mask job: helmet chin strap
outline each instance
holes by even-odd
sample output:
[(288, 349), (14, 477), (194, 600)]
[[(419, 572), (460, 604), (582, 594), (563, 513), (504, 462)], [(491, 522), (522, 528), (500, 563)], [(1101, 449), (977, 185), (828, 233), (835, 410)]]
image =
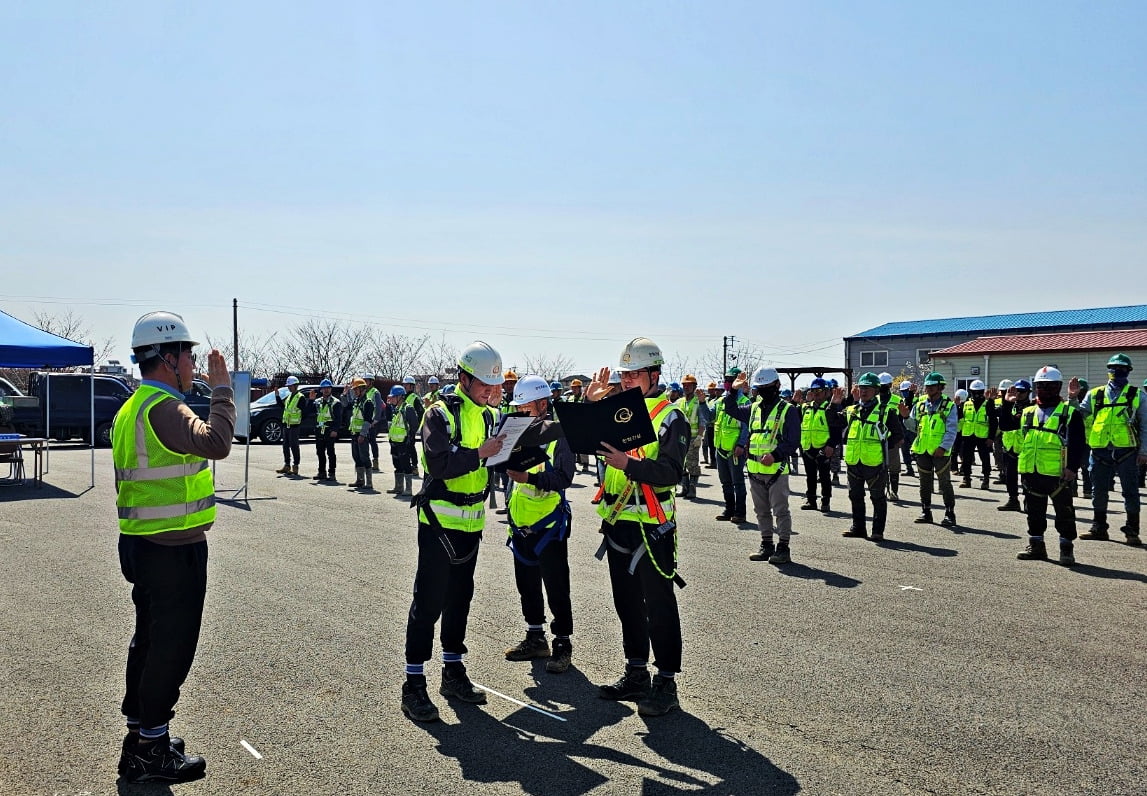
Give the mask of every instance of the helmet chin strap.
[(186, 392), (181, 379), (178, 368), (178, 354), (176, 366), (173, 367), (165, 358), (161, 356), (161, 360), (174, 373), (177, 389), (181, 392)]

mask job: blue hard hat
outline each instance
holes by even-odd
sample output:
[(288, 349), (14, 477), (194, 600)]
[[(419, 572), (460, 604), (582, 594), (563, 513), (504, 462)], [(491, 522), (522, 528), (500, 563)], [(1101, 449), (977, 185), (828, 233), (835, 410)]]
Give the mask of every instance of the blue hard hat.
[(319, 387), (322, 388), (333, 387), (333, 384), (330, 379), (324, 379), (320, 382)]
[(395, 385), (390, 388), (389, 395), (391, 397), (402, 397), (406, 395), (406, 391), (403, 387), (398, 385)]
[(808, 389), (812, 390), (817, 389), (829, 389), (829, 383), (822, 378), (815, 378), (809, 385)]
[(455, 390), (455, 386), (452, 382), (442, 387), (441, 392), (444, 395), (448, 395), (453, 394)]
[(683, 389), (680, 383), (676, 382), (672, 382), (669, 387), (670, 390), (673, 391), (683, 392)]
[(550, 390), (559, 390), (564, 388), (561, 383), (557, 381), (550, 382)]
[(1013, 386), (1017, 390), (1032, 391), (1032, 386), (1031, 382), (1025, 379), (1020, 379), (1015, 382)]
[(834, 378), (828, 380), (829, 386), (833, 388), (835, 388), (839, 386), (839, 382)]
[(780, 391), (780, 396), (783, 398), (789, 398), (793, 397), (793, 391), (787, 388)]

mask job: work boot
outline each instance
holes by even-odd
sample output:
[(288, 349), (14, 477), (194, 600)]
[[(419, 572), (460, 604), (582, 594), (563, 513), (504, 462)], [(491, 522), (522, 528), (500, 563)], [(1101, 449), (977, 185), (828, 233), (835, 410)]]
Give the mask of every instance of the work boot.
[(373, 487), (372, 478), (373, 472), (371, 469), (363, 467), (365, 482), (364, 491), (374, 491)]
[(1140, 538), (1140, 532), (1139, 514), (1128, 514), (1126, 524), (1121, 527), (1121, 531), (1126, 535), (1126, 543), (1131, 546), (1142, 546), (1142, 542)]
[(649, 693), (646, 697), (638, 702), (638, 714), (644, 716), (661, 716), (666, 714), (671, 710), (679, 707), (679, 703), (675, 679), (663, 677), (659, 674), (653, 676)]
[(403, 481), (403, 489), (400, 495), (408, 497), (412, 495), (412, 484), (413, 476), (409, 474), (405, 474)]
[(1083, 533), (1078, 538), (1082, 540), (1100, 540), (1105, 541), (1109, 540), (1108, 530), (1107, 515), (1106, 511), (1095, 510), (1092, 524), (1088, 532)]
[(960, 488), (972, 488), (972, 480), (970, 476), (961, 478), (963, 479), (960, 484)]
[(336, 472), (333, 466), (328, 473), (328, 477), (327, 481), (334, 484), (338, 484)]
[(874, 542), (880, 542), (884, 541), (884, 535), (883, 530), (878, 530), (874, 528), (869, 536), (870, 540)]
[(933, 517), (929, 506), (923, 506), (921, 513), (913, 522), (917, 524), (933, 524)]
[(774, 543), (771, 537), (767, 538), (762, 538), (759, 549), (756, 553), (750, 555), (749, 558), (752, 561), (768, 561), (773, 555), (775, 551)]
[(1060, 547), (1059, 563), (1064, 566), (1074, 566), (1076, 562), (1074, 555), (1073, 543), (1069, 541), (1064, 541), (1060, 540)]
[(175, 748), (169, 735), (165, 735), (149, 743), (138, 743), (124, 749), (121, 758), (122, 775), (128, 782), (184, 782), (198, 779), (205, 775), (206, 762), (202, 757), (185, 755), (181, 750)]
[(489, 497), (489, 507), (497, 509), (496, 494), (496, 487), (491, 486)]
[(323, 481), (327, 479), (327, 474), (324, 470), (320, 469), (312, 478), (312, 480)]
[(356, 477), (356, 481), (348, 487), (352, 490), (361, 489), (364, 485), (364, 468), (360, 467), (355, 467)]
[(598, 697), (618, 701), (638, 701), (643, 699), (649, 694), (651, 686), (650, 673), (644, 668), (627, 667), (624, 674), (616, 683), (599, 686)]
[(732, 517), (731, 513), (727, 508), (720, 514), (715, 516), (715, 519), (719, 521), (729, 521)]
[(439, 712), (429, 698), (425, 682), (415, 683), (408, 681), (403, 684), (401, 707), (403, 713), (411, 719), (420, 722), (430, 722), (439, 720)]
[(697, 476), (690, 476), (690, 477), (685, 496), (686, 499), (696, 499), (697, 495), (696, 491), (697, 487)]
[(1017, 560), (1047, 560), (1047, 555), (1045, 543), (1042, 537), (1029, 537), (1029, 543), (1026, 549), (1017, 554)]
[(979, 488), (980, 490), (985, 491), (989, 490), (989, 480), (986, 476), (981, 481)]
[(743, 511), (741, 513), (732, 515), (729, 520), (733, 524), (738, 525), (746, 523), (746, 517)]
[(864, 528), (857, 526), (855, 523), (850, 526), (848, 530), (842, 533), (842, 537), (859, 538), (866, 538), (867, 534)]
[[(128, 766), (128, 759), (131, 754), (134, 753), (140, 737), (138, 732), (129, 732), (125, 734), (122, 742), (121, 757), (117, 767), (117, 773), (121, 776), (126, 774)], [(169, 736), (170, 744), (172, 748), (181, 753), (185, 751), (185, 743), (184, 739), (174, 736)]]
[(571, 664), (572, 654), (572, 644), (569, 639), (555, 639), (551, 655), (545, 666), (547, 672), (554, 673), (563, 673), (568, 670)]
[(830, 499), (826, 497), (822, 499), (820, 509), (821, 512), (826, 514), (830, 513)]
[(374, 472), (380, 472), (379, 464), (379, 460), (376, 458), (372, 458), (371, 471)]
[(778, 565), (791, 563), (791, 559), (789, 542), (782, 540), (777, 546), (776, 551), (768, 560), (770, 564)]
[(275, 473), (280, 474), (288, 474), (290, 471), (290, 467), (289, 463), (285, 463), (282, 467), (274, 471)]
[(465, 702), (473, 704), (486, 704), (487, 700), (485, 692), (475, 688), (466, 673), (465, 667), (460, 664), (456, 666), (450, 665), (444, 666), (442, 672), (442, 679), (439, 691), (441, 695), (448, 697), (455, 697)]
[(679, 483), (679, 488), (675, 495), (678, 497), (686, 497), (688, 493), (689, 475), (684, 475)]
[(404, 477), (402, 474), (395, 472), (394, 477), (394, 486), (386, 491), (387, 494), (393, 494), (397, 495), (401, 494)]
[(998, 511), (1009, 512), (1022, 512), (1022, 508), (1017, 498), (1010, 498), (1003, 504), (996, 507)]
[(955, 527), (957, 524), (954, 507), (946, 508), (944, 517), (941, 522), (941, 525), (945, 527)]
[(539, 658), (549, 657), (551, 653), (550, 647), (543, 632), (528, 631), (524, 639), (514, 646), (505, 650), (505, 659), (509, 661), (524, 661)]
[(800, 510), (818, 510), (818, 508), (815, 496), (810, 497), (806, 497), (806, 502), (800, 505)]

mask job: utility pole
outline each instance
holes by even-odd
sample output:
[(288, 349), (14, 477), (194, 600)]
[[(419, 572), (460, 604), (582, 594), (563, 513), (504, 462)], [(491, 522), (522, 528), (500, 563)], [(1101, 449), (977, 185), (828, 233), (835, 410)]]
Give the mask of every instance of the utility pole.
[(734, 353), (730, 354), (730, 350), (734, 347), (735, 337), (731, 335), (723, 337), (723, 372), (718, 375), (723, 377), (728, 371), (730, 366), (730, 359), (735, 360), (737, 355)]
[(233, 372), (239, 371), (239, 346), (238, 337), (237, 314), (237, 299), (233, 297)]

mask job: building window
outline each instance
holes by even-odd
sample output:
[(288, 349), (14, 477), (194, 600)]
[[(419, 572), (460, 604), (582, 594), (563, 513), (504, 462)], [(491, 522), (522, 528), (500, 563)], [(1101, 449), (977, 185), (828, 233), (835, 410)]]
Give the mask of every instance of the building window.
[(860, 354), (860, 367), (887, 367), (888, 355), (888, 351), (862, 351)]
[(917, 364), (923, 364), (931, 362), (931, 349), (917, 349)]

